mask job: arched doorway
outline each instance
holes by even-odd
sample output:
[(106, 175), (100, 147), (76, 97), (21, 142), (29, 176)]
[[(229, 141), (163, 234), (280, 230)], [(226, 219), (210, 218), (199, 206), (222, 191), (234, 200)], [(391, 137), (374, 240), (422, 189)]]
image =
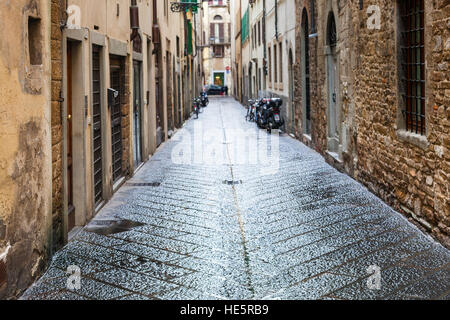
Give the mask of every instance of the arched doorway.
[(338, 98), (338, 83), (339, 79), (338, 72), (338, 60), (336, 47), (337, 43), (337, 36), (336, 23), (334, 13), (330, 11), (327, 22), (326, 39), (326, 52), (327, 74), (327, 104), (328, 106), (327, 110), (328, 126), (328, 151), (335, 153), (339, 152), (340, 137), (339, 130), (339, 123), (340, 119)]
[(301, 68), (302, 82), (302, 109), (303, 133), (309, 135), (311, 132), (311, 112), (310, 89), (310, 68), (309, 45), (309, 29), (308, 12), (304, 8), (302, 13), (301, 36), (301, 58), (302, 64)]
[(288, 58), (289, 60), (288, 68), (289, 78), (289, 98), (291, 114), (290, 116), (291, 124), (291, 132), (295, 134), (295, 115), (294, 94), (294, 85), (293, 64), (293, 58), (292, 49), (290, 49)]

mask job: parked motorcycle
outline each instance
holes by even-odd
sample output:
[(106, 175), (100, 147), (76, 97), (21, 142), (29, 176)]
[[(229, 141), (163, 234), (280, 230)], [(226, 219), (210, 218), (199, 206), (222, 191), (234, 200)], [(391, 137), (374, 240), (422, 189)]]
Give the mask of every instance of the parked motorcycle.
[(257, 109), (257, 124), (259, 128), (266, 129), (269, 133), (274, 129), (280, 129), (284, 125), (284, 121), (281, 114), (282, 99), (278, 98), (271, 98), (269, 99), (263, 99), (261, 100)]
[(265, 128), (265, 127), (267, 123), (266, 119), (267, 105), (267, 101), (270, 99), (262, 98), (257, 102), (255, 112), (255, 120), (259, 128)]
[(209, 100), (208, 96), (206, 92), (202, 92), (200, 95), (200, 96), (202, 107), (206, 107), (209, 103)]
[(193, 98), (193, 109), (196, 116), (196, 120), (197, 119), (199, 118), (199, 114), (201, 111), (201, 100), (199, 98), (195, 98), (194, 100)]

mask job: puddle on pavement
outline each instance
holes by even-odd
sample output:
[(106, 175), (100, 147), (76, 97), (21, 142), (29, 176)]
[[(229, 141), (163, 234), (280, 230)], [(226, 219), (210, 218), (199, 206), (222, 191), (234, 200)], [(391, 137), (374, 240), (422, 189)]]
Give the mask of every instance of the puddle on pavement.
[(108, 235), (115, 234), (132, 230), (133, 228), (140, 227), (146, 224), (129, 220), (97, 220), (99, 221), (94, 221), (85, 228), (85, 231), (102, 235)]

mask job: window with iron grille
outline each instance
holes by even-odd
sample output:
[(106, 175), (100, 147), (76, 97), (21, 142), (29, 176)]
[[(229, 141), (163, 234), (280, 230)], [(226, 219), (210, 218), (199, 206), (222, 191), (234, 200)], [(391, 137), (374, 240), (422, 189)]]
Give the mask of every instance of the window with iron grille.
[(424, 0), (404, 0), (399, 2), (400, 16), (401, 53), (400, 57), (401, 61), (401, 74), (400, 74), (404, 104), (403, 109), (403, 113), (405, 121), (405, 127), (407, 131), (413, 132), (421, 135), (425, 134), (425, 59), (424, 36)]

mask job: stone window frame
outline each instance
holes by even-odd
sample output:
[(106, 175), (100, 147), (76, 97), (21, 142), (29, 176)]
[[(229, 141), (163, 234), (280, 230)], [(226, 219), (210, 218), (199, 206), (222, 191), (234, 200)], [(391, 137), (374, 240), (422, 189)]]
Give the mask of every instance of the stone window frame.
[[(23, 13), (23, 19), (22, 23), (24, 27), (22, 36), (23, 42), (22, 48), (25, 59), (23, 67), (23, 76), (24, 80), (23, 85), (25, 91), (30, 94), (34, 95), (38, 95), (42, 94), (42, 89), (44, 74), (44, 61), (45, 39), (44, 32), (45, 24), (40, 14), (38, 9), (30, 9)], [(41, 60), (41, 64), (31, 64), (29, 26), (30, 20), (38, 20), (40, 23)]]
[(425, 1), (424, 23), (425, 29), (424, 35), (425, 55), (425, 130), (424, 134), (418, 134), (406, 130), (406, 121), (403, 112), (405, 108), (403, 97), (402, 95), (404, 91), (403, 82), (401, 79), (402, 72), (401, 67), (402, 56), (401, 55), (401, 23), (399, 2), (400, 0), (396, 0), (393, 5), (395, 6), (395, 20), (394, 24), (395, 44), (395, 61), (396, 65), (397, 93), (396, 124), (395, 122), (396, 135), (399, 140), (409, 143), (424, 150), (428, 149), (429, 145), (428, 136), (430, 132), (429, 127), (430, 122), (429, 118), (432, 113), (432, 108), (433, 102), (430, 95), (431, 91), (430, 83), (432, 83), (431, 74), (428, 70), (432, 66), (431, 52), (430, 48), (432, 48), (432, 37), (427, 33), (427, 29), (432, 31), (432, 19), (431, 14), (432, 10), (427, 10), (427, 2)]

